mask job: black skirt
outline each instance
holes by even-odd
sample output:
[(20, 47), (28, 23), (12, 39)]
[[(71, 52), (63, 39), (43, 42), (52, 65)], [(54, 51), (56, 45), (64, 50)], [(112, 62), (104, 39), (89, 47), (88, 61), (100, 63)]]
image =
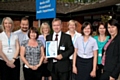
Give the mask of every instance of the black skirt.
[(93, 58), (85, 59), (78, 56), (77, 55), (76, 64), (77, 70), (77, 74), (75, 78), (75, 80), (92, 80), (92, 77), (90, 75), (91, 72), (93, 67)]

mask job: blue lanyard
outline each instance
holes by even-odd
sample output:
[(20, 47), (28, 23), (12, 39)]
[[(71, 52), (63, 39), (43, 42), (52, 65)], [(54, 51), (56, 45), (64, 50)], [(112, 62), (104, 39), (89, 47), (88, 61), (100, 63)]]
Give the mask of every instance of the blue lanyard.
[(8, 38), (8, 44), (10, 48), (10, 38)]
[(87, 42), (85, 46), (84, 43), (84, 39), (83, 41), (83, 45), (84, 53), (85, 55), (85, 51), (88, 44), (89, 40)]
[(10, 41), (11, 33), (9, 38), (8, 39), (8, 43), (10, 49)]

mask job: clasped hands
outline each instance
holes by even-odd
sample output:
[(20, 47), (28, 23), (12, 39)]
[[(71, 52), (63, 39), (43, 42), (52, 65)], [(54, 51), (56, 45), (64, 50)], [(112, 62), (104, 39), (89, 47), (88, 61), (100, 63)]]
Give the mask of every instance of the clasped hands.
[(14, 62), (16, 61), (13, 59), (11, 60), (10, 60), (7, 62), (6, 63), (7, 66), (11, 68), (15, 68)]
[(28, 65), (29, 68), (33, 70), (37, 70), (39, 68), (40, 64), (36, 65), (32, 66), (34, 65)]

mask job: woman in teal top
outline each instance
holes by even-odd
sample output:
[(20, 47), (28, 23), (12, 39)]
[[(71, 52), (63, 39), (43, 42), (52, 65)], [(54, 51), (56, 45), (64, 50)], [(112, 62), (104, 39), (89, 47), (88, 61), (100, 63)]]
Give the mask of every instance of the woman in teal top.
[(97, 69), (96, 80), (100, 80), (99, 79), (101, 75), (103, 66), (102, 65), (102, 50), (104, 46), (107, 42), (109, 40), (109, 36), (107, 36), (107, 31), (106, 27), (104, 23), (100, 22), (97, 28), (97, 33), (98, 35), (93, 37), (96, 39), (98, 46), (98, 56)]

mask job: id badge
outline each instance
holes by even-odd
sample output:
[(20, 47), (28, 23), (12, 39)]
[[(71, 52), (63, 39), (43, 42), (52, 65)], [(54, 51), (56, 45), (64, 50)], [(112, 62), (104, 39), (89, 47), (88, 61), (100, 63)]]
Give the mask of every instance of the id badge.
[(83, 56), (84, 58), (88, 55), (84, 53)]
[(86, 58), (86, 55), (83, 55), (84, 58)]
[(26, 68), (30, 68), (25, 64), (24, 67)]
[(13, 52), (12, 48), (8, 48), (8, 53), (12, 53)]
[(103, 55), (101, 53), (97, 55), (100, 57)]
[(60, 46), (60, 50), (65, 50), (65, 47), (64, 46)]

